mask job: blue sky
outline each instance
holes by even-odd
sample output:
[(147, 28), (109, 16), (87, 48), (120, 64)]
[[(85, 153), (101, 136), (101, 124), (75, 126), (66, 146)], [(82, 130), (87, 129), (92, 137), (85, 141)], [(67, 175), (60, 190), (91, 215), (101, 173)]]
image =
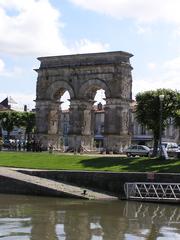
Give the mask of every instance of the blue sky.
[(11, 96), (18, 102), (19, 106), (27, 104), (29, 108), (33, 108), (36, 91), (36, 85), (37, 73), (32, 70), (39, 67), (39, 63), (36, 59), (41, 56), (62, 55), (66, 54), (96, 52), (109, 51), (126, 51), (131, 53), (135, 56), (131, 59), (133, 82), (133, 96), (142, 91), (160, 88), (169, 88), (179, 90), (180, 68), (180, 0), (174, 0), (81, 0), (0, 0), (0, 79), (1, 83), (0, 94), (0, 101), (7, 96)]

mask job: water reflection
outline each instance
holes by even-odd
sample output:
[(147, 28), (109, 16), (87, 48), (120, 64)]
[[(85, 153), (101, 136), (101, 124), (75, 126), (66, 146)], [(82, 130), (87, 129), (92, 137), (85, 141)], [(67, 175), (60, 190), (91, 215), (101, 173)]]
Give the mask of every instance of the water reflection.
[[(28, 218), (2, 218), (4, 217), (0, 218), (0, 238), (5, 239), (31, 239), (29, 238), (31, 231), (31, 227), (30, 220), (32, 219)], [(17, 238), (14, 236), (18, 235), (19, 237)]]
[(178, 205), (155, 204), (121, 201), (104, 201), (104, 202), (80, 200), (75, 200), (55, 198), (49, 198), (14, 195), (0, 195), (0, 239), (7, 240), (79, 240), (173, 240), (180, 240), (180, 210)]

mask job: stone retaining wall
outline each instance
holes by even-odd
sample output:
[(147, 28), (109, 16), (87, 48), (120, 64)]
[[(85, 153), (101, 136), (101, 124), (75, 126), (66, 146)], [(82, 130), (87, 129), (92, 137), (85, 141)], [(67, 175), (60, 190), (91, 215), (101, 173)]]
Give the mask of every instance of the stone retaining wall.
[(70, 171), (38, 171), (40, 170), (34, 171), (35, 170), (30, 171), (20, 170), (20, 172), (49, 179), (57, 181), (61, 181), (72, 184), (87, 188), (93, 189), (109, 193), (117, 196), (120, 198), (125, 198), (124, 191), (124, 183), (129, 182), (151, 182), (172, 183), (180, 183), (180, 174), (176, 174), (170, 173), (172, 174), (156, 173), (123, 173), (101, 172), (92, 172)]

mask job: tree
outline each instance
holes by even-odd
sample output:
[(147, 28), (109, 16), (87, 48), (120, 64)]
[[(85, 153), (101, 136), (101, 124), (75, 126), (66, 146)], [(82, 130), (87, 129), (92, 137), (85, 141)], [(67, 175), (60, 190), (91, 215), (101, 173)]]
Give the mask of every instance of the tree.
[(0, 112), (0, 119), (2, 128), (7, 131), (7, 137), (8, 141), (10, 137), (10, 132), (13, 131), (13, 130), (15, 126), (19, 127), (20, 125), (20, 120), (21, 116), (19, 112), (11, 111), (4, 111)]
[(22, 112), (21, 115), (21, 126), (25, 127), (25, 131), (27, 136), (28, 143), (30, 140), (30, 135), (33, 131), (35, 127), (35, 113), (31, 112)]
[(179, 118), (178, 115), (180, 107), (180, 92), (171, 90), (169, 89), (157, 89), (159, 90), (152, 91), (148, 91), (136, 94), (137, 107), (135, 113), (136, 113), (136, 117), (139, 123), (146, 126), (148, 129), (152, 130), (153, 134), (154, 142), (154, 150), (153, 154), (157, 156), (158, 141), (159, 143), (160, 133), (160, 103), (159, 96), (164, 94), (164, 98), (162, 106), (162, 120), (161, 124), (162, 128), (163, 131), (168, 124), (169, 117), (175, 120), (178, 125)]
[(29, 112), (25, 112), (7, 111), (2, 111), (4, 112), (0, 112), (0, 119), (2, 128), (7, 131), (7, 137), (8, 141), (10, 137), (10, 132), (12, 132), (15, 126), (16, 127), (24, 127), (26, 132), (28, 141), (30, 140), (30, 135), (35, 127), (35, 113)]

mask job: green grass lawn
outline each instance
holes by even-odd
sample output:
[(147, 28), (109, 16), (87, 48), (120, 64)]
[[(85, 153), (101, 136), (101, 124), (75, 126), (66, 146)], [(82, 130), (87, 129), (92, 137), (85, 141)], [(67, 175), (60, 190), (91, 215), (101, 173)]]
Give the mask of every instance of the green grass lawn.
[(46, 152), (39, 153), (19, 152), (0, 152), (0, 166), (14, 167), (23, 168), (42, 169), (59, 170), (74, 170), (102, 171), (125, 172), (145, 172), (180, 173), (180, 160), (162, 160), (150, 158), (141, 157), (131, 158), (116, 156), (104, 156), (100, 155), (98, 156), (59, 154), (50, 154)]

